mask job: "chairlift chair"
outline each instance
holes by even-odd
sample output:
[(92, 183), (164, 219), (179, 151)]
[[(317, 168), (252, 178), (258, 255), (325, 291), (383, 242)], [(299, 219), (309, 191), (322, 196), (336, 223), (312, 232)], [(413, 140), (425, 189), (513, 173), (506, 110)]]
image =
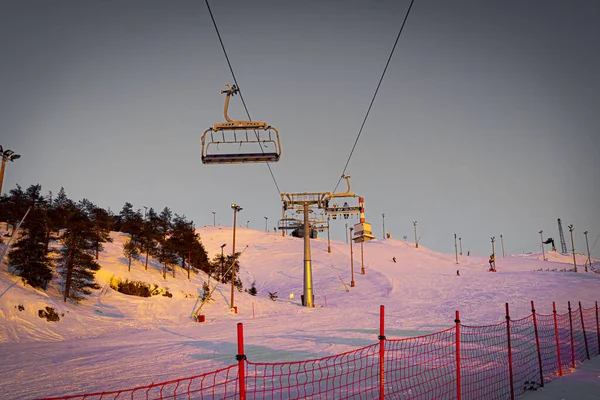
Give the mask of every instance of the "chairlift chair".
[(269, 125), (265, 122), (241, 120), (231, 120), (227, 114), (230, 97), (240, 92), (236, 85), (230, 86), (226, 84), (227, 90), (222, 90), (221, 94), (226, 94), (224, 109), (224, 116), (227, 122), (214, 124), (214, 126), (206, 130), (202, 136), (202, 164), (224, 164), (247, 163), (277, 162), (281, 155), (281, 146), (278, 132), (276, 128)]

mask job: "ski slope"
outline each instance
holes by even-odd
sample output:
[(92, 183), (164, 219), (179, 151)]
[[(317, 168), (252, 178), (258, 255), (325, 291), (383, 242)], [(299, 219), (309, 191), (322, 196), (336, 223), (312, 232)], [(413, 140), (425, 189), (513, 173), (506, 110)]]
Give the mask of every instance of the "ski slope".
[[(377, 342), (380, 304), (386, 306), (386, 335), (391, 338), (414, 336), (438, 331), (452, 326), (455, 310), (460, 310), (462, 324), (485, 325), (504, 321), (504, 304), (509, 303), (513, 319), (530, 314), (530, 301), (534, 300), (537, 313), (550, 314), (554, 300), (560, 313), (566, 312), (568, 301), (589, 308), (600, 298), (600, 274), (567, 272), (573, 267), (571, 254), (546, 253), (547, 261), (539, 254), (496, 256), (497, 273), (488, 272), (487, 258), (460, 256), (458, 265), (453, 254), (444, 254), (407, 242), (391, 239), (370, 241), (364, 244), (364, 276), (361, 272), (360, 245), (353, 245), (355, 287), (351, 288), (350, 243), (331, 241), (331, 253), (327, 253), (327, 239), (311, 239), (312, 273), (316, 308), (301, 307), (300, 296), (303, 290), (303, 240), (275, 233), (236, 228), (236, 251), (243, 251), (240, 274), (245, 288), (256, 282), (257, 296), (235, 291), (238, 314), (230, 312), (231, 285), (219, 286), (203, 310), (207, 322), (197, 323), (190, 317), (198, 306), (205, 274), (193, 274), (188, 280), (186, 271), (176, 267), (176, 276), (163, 279), (160, 264), (151, 258), (146, 271), (142, 261), (133, 261), (130, 273), (121, 249), (128, 235), (112, 232), (114, 243), (108, 243), (99, 260), (102, 268), (95, 277), (102, 287), (78, 305), (61, 302), (60, 281), (53, 281), (47, 293), (25, 286), (2, 265), (0, 269), (0, 349), (3, 377), (0, 384), (3, 399), (24, 399), (130, 388), (211, 371), (235, 363), (237, 322), (244, 323), (246, 354), (250, 361), (277, 362), (311, 359), (339, 353)], [(145, 298), (124, 295), (109, 288), (111, 278), (138, 280), (158, 285), (173, 294), (172, 298), (161, 296)], [(205, 227), (197, 230), (211, 259), (221, 252), (221, 244), (227, 244), (224, 251), (231, 251), (232, 231), (231, 227)], [(59, 322), (49, 322), (38, 316), (38, 310), (51, 306), (62, 316)], [(577, 255), (578, 269), (583, 272), (584, 255)], [(268, 292), (277, 292), (277, 301), (270, 300)]]

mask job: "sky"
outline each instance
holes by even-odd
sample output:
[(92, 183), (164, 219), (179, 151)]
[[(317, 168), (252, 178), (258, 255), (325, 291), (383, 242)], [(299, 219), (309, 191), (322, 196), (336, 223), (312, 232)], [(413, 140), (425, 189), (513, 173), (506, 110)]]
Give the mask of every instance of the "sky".
[[(232, 203), (240, 204), (239, 225), (272, 230), (281, 216), (280, 193), (334, 191), (343, 172), (351, 176), (351, 191), (365, 198), (365, 212), (376, 236), (383, 236), (383, 221), (392, 238), (414, 240), (413, 220), (422, 245), (444, 252), (454, 252), (454, 234), (460, 237), (464, 252), (489, 256), (493, 236), (498, 254), (502, 234), (506, 253), (541, 251), (539, 231), (560, 245), (556, 218), (561, 218), (569, 252), (571, 247), (567, 225), (574, 224), (575, 251), (585, 252), (585, 230), (594, 256), (600, 258), (600, 245), (593, 247), (600, 234), (600, 180), (598, 92), (599, 83), (600, 5), (595, 1), (415, 1), (347, 170), (345, 166), (407, 10), (410, 1), (303, 1), (217, 1), (209, 3), (252, 120), (265, 121), (279, 130), (283, 151), (279, 163), (264, 164), (202, 165), (200, 138), (205, 129), (224, 120), (222, 88), (233, 80), (205, 2), (199, 1), (4, 1), (0, 21), (0, 46), (4, 55), (0, 68), (0, 145), (23, 156), (6, 166), (3, 193), (19, 185), (41, 184), (44, 191), (56, 193), (63, 186), (71, 199), (87, 199), (118, 214), (126, 201), (138, 209), (168, 207), (197, 224), (232, 226)], [(229, 115), (236, 120), (246, 117), (239, 97), (232, 98)], [(336, 221), (331, 228), (331, 237), (344, 240), (346, 221)]]
[[(325, 238), (312, 241), (312, 269), (315, 308), (302, 307), (303, 279), (303, 241), (298, 239), (244, 228), (237, 237), (238, 247), (247, 248), (241, 256), (239, 276), (246, 290), (255, 282), (257, 296), (235, 291), (236, 315), (230, 311), (230, 285), (217, 286), (209, 302), (198, 311), (205, 273), (192, 274), (190, 280), (181, 268), (163, 278), (161, 264), (151, 257), (146, 271), (143, 260), (133, 260), (130, 270), (121, 249), (130, 235), (114, 232), (99, 257), (100, 268), (95, 278), (100, 287), (78, 305), (62, 302), (62, 278), (51, 281), (46, 292), (25, 286), (4, 261), (0, 266), (0, 358), (3, 374), (0, 391), (6, 399), (25, 399), (121, 390), (203, 374), (235, 364), (237, 323), (244, 323), (244, 352), (251, 363), (290, 363), (337, 355), (375, 344), (379, 334), (381, 304), (385, 307), (385, 336), (389, 340), (427, 335), (454, 327), (457, 310), (463, 327), (463, 390), (478, 398), (494, 397), (473, 394), (475, 382), (501, 382), (506, 352), (489, 354), (490, 349), (504, 349), (505, 327), (477, 329), (471, 328), (505, 323), (505, 306), (508, 302), (512, 323), (514, 360), (532, 360), (536, 356), (523, 357), (523, 351), (535, 351), (535, 346), (517, 345), (524, 336), (535, 343), (531, 320), (522, 321), (531, 313), (531, 300), (536, 309), (544, 358), (551, 358), (553, 346), (552, 302), (556, 303), (561, 333), (568, 324), (568, 300), (573, 308), (573, 327), (580, 327), (579, 301), (583, 307), (591, 360), (576, 364), (576, 373), (565, 367), (566, 377), (553, 380), (529, 399), (544, 399), (586, 399), (596, 398), (600, 384), (594, 310), (599, 295), (600, 273), (571, 273), (571, 255), (551, 254), (546, 262), (539, 253), (498, 258), (495, 273), (488, 272), (487, 257), (461, 256), (457, 266), (454, 253), (440, 253), (422, 246), (418, 249), (400, 240), (371, 241), (364, 244), (364, 276), (356, 245), (353, 276), (347, 243), (333, 240), (329, 254)], [(170, 292), (173, 297), (155, 296), (144, 298), (125, 295), (110, 288), (110, 281), (127, 279), (155, 285)], [(211, 256), (219, 252), (222, 242), (231, 246), (231, 227), (207, 227), (198, 229)], [(37, 313), (51, 306), (60, 316), (60, 322), (48, 322)], [(523, 367), (515, 361), (515, 388), (520, 389)], [(483, 360), (474, 356), (472, 347), (489, 345)], [(448, 358), (421, 354), (421, 362), (432, 357), (436, 369)], [(441, 339), (438, 335), (427, 340), (427, 350), (432, 353)], [(562, 355), (568, 354), (568, 334), (561, 336)], [(431, 371), (427, 371), (428, 390), (442, 379), (431, 379)], [(190, 316), (195, 312), (205, 316), (205, 323), (195, 322)], [(392, 354), (415, 356), (415, 347)], [(478, 379), (468, 379), (474, 372), (470, 363), (477, 364)], [(579, 344), (584, 340), (576, 331), (573, 336)], [(269, 292), (276, 292), (276, 302), (269, 299)], [(416, 382), (408, 378), (404, 385)], [(391, 387), (405, 387), (394, 382)]]

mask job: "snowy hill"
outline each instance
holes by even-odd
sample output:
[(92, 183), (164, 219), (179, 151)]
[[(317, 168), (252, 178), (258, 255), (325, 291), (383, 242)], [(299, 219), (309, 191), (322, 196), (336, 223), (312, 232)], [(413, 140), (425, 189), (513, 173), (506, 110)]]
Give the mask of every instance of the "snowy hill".
[[(576, 255), (580, 273), (562, 271), (572, 269), (572, 256), (546, 252), (547, 262), (538, 254), (497, 256), (497, 273), (488, 272), (487, 258), (460, 256), (458, 265), (453, 254), (444, 254), (393, 239), (364, 243), (365, 275), (361, 274), (360, 245), (353, 244), (355, 286), (351, 289), (350, 244), (331, 241), (332, 253), (327, 253), (327, 239), (310, 240), (316, 308), (302, 308), (300, 298), (303, 286), (303, 239), (240, 228), (236, 230), (236, 251), (244, 251), (240, 259), (242, 280), (245, 288), (256, 282), (257, 296), (235, 291), (238, 314), (230, 312), (230, 285), (221, 285), (203, 310), (207, 322), (197, 323), (190, 316), (198, 306), (203, 284), (207, 278), (203, 273), (191, 275), (189, 280), (185, 270), (176, 267), (176, 276), (163, 279), (160, 264), (151, 258), (147, 272), (142, 261), (134, 261), (130, 273), (121, 250), (127, 235), (113, 232), (114, 242), (107, 245), (99, 260), (102, 268), (95, 277), (102, 288), (78, 305), (62, 302), (58, 282), (53, 282), (47, 293), (25, 286), (2, 265), (0, 269), (0, 352), (6, 372), (0, 387), (6, 398), (26, 398), (126, 388), (207, 372), (234, 363), (237, 322), (244, 322), (248, 358), (254, 361), (285, 361), (309, 359), (338, 353), (376, 342), (379, 306), (386, 305), (386, 332), (391, 337), (412, 336), (448, 328), (453, 324), (455, 310), (460, 310), (463, 324), (484, 325), (504, 321), (504, 303), (509, 303), (513, 319), (530, 314), (530, 300), (535, 301), (538, 313), (550, 314), (555, 300), (560, 313), (566, 312), (567, 300), (591, 308), (600, 297), (600, 274), (583, 272), (584, 255)], [(145, 298), (124, 295), (110, 288), (109, 281), (115, 278), (144, 281), (168, 290), (172, 297), (156, 296)], [(226, 244), (225, 253), (231, 252), (232, 230), (227, 227), (206, 227), (197, 230), (210, 258), (221, 251), (221, 245)], [(61, 321), (51, 322), (37, 316), (46, 307), (55, 308)], [(269, 292), (278, 292), (277, 302), (269, 299)]]

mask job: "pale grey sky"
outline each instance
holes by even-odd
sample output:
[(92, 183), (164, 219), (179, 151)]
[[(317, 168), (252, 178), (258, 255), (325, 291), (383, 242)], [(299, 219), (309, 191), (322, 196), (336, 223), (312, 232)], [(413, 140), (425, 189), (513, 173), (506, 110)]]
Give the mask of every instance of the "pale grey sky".
[[(569, 223), (575, 225), (576, 252), (585, 251), (583, 230), (589, 230), (590, 247), (600, 232), (600, 116), (598, 109), (600, 58), (600, 4), (596, 1), (416, 1), (348, 169), (353, 191), (365, 197), (366, 217), (380, 238), (383, 212), (386, 228), (396, 239), (413, 238), (413, 221), (417, 219), (421, 245), (445, 252), (454, 252), (453, 233), (462, 237), (463, 250), (484, 256), (490, 253), (490, 237), (503, 234), (507, 252), (540, 251), (539, 229), (559, 243), (556, 220), (561, 217), (570, 251)], [(127, 201), (140, 209), (145, 205), (159, 210), (166, 206), (201, 225), (212, 224), (214, 210), (219, 225), (232, 225), (231, 202), (241, 204), (240, 224), (263, 230), (267, 215), (271, 230), (281, 214), (280, 196), (266, 165), (202, 165), (200, 158), (200, 136), (205, 129), (222, 120), (224, 83), (233, 81), (204, 1), (3, 1), (0, 16), (0, 114), (0, 144), (22, 155), (21, 160), (7, 165), (3, 190), (40, 183), (45, 191), (57, 192), (62, 185), (75, 201), (84, 197), (117, 213)], [(210, 3), (251, 117), (278, 127), (284, 151), (280, 162), (271, 165), (280, 192), (332, 191), (339, 179), (410, 1), (222, 1)], [(233, 98), (229, 115), (239, 119), (245, 116), (239, 97)], [(344, 222), (332, 225), (332, 238), (344, 240)], [(593, 251), (600, 258), (600, 244)]]

